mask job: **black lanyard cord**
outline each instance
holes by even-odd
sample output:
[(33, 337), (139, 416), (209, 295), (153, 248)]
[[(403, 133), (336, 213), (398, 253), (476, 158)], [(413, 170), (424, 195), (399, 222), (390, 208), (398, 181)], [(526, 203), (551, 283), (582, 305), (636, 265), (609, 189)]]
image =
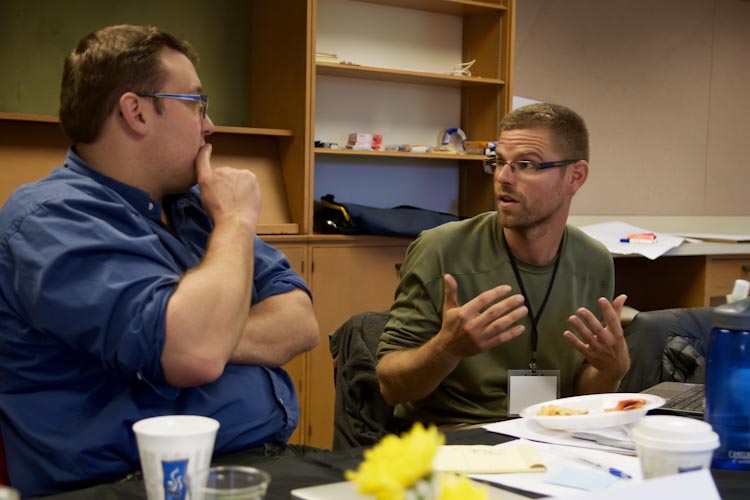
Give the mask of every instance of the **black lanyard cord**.
[(512, 268), (525, 302), (532, 327), (531, 337), (532, 357), (529, 365), (532, 372), (536, 372), (536, 355), (538, 343), (538, 330), (537, 326), (550, 296), (559, 266), (564, 238), (564, 234), (561, 238), (556, 257), (552, 274), (544, 297), (536, 316), (533, 311), (519, 269), (512, 252), (508, 244), (504, 234), (503, 235), (503, 243), (509, 258)]

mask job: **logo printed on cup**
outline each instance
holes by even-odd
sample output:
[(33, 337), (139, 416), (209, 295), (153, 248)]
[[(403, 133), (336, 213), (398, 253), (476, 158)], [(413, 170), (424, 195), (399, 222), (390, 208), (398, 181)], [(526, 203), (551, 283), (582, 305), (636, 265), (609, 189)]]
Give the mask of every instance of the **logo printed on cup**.
[(187, 470), (188, 459), (173, 461), (162, 461), (164, 484), (165, 500), (185, 500), (185, 478)]

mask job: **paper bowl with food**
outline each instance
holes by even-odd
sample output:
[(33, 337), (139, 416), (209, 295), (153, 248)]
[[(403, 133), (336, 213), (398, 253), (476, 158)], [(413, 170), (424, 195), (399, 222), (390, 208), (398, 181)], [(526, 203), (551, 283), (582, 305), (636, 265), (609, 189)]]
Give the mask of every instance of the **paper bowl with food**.
[(597, 429), (620, 426), (634, 423), (641, 419), (648, 411), (660, 407), (665, 404), (665, 400), (657, 395), (638, 393), (607, 393), (570, 397), (532, 405), (521, 411), (520, 416), (534, 421), (547, 428), (561, 430), (578, 430)]

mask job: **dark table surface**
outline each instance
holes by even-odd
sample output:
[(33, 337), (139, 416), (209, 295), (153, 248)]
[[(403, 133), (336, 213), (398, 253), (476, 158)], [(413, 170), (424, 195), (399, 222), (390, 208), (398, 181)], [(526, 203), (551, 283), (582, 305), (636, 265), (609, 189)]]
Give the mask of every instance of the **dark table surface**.
[[(343, 481), (345, 471), (356, 469), (362, 459), (363, 449), (313, 452), (303, 456), (286, 456), (258, 461), (248, 464), (269, 472), (272, 478), (266, 498), (268, 500), (290, 500), (292, 489)], [(146, 500), (144, 484), (139, 480), (132, 480), (127, 482), (102, 485), (44, 498), (58, 500)], [(712, 475), (723, 500), (745, 500), (750, 498), (750, 472), (712, 469)], [(446, 433), (447, 444), (499, 444), (516, 438), (489, 432), (479, 428)], [(541, 498), (538, 494), (528, 493), (529, 498)], [(516, 490), (511, 490), (517, 493), (523, 493)]]

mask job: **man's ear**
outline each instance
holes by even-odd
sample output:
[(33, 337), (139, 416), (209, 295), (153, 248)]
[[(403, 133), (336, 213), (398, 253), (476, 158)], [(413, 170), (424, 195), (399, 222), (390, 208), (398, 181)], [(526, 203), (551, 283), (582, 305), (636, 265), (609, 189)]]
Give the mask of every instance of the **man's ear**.
[(117, 105), (119, 115), (122, 117), (125, 127), (127, 127), (131, 133), (142, 136), (147, 134), (148, 130), (148, 118), (149, 114), (144, 107), (145, 101), (140, 98), (134, 92), (125, 92), (119, 99)]
[(588, 162), (585, 160), (580, 160), (575, 163), (570, 165), (568, 169), (570, 173), (568, 185), (569, 191), (571, 195), (575, 194), (585, 182), (588, 176)]

